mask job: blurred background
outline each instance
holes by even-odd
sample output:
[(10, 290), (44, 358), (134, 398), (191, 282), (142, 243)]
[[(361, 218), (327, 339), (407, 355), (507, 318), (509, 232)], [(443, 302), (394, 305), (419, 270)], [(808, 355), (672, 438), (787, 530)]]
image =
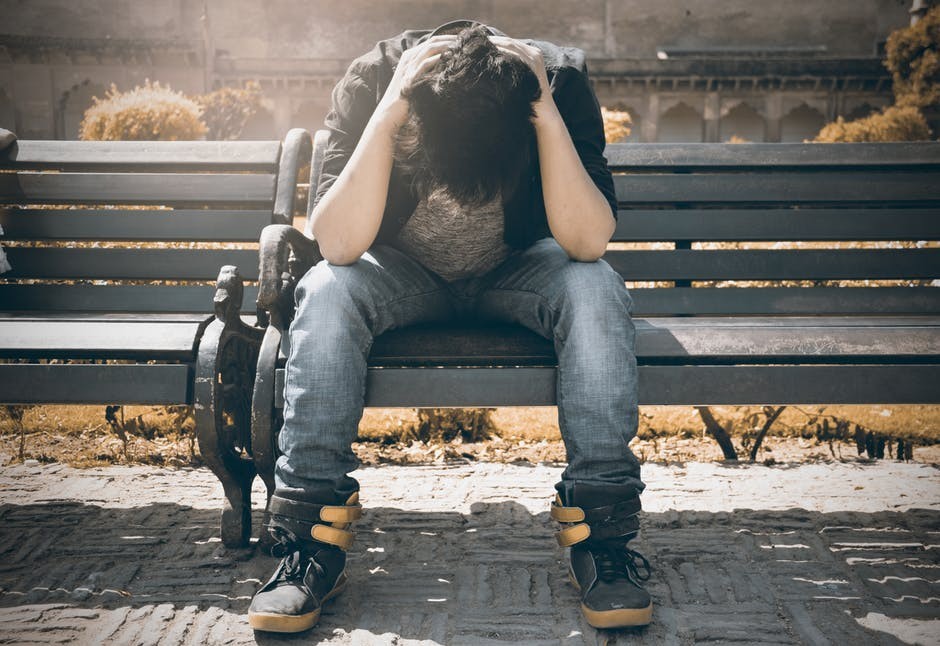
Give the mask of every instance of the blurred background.
[(634, 142), (801, 141), (814, 138), (829, 121), (860, 119), (893, 104), (892, 76), (884, 62), (889, 34), (923, 18), (932, 0), (800, 0), (784, 2), (744, 0), (443, 0), (150, 0), (0, 0), (0, 123), (23, 138), (78, 139), (85, 111), (111, 90), (122, 93), (150, 81), (194, 99), (225, 87), (247, 93), (250, 107), (238, 106), (243, 117), (223, 138), (278, 139), (291, 127), (319, 128), (329, 107), (331, 90), (352, 59), (404, 29), (430, 29), (455, 18), (473, 18), (500, 29), (512, 37), (541, 39), (585, 49), (599, 101), (608, 109), (629, 114), (629, 125), (617, 137)]
[[(12, 129), (21, 139), (281, 139), (291, 127), (319, 129), (330, 106), (331, 90), (354, 58), (407, 29), (429, 29), (458, 18), (474, 18), (517, 38), (541, 39), (584, 49), (604, 118), (608, 142), (767, 142), (908, 141), (937, 139), (940, 129), (940, 0), (349, 0), (0, 0), (0, 128)], [(705, 434), (723, 425), (744, 451), (770, 462), (810, 456), (841, 457), (841, 446), (857, 443), (858, 454), (908, 456), (913, 442), (915, 459), (940, 463), (940, 407), (930, 406), (740, 407), (643, 407), (635, 452), (643, 459), (713, 459), (723, 455)], [(197, 464), (191, 407), (140, 407), (8, 406), (0, 408), (0, 466), (14, 459), (93, 464), (121, 461), (173, 464)], [(544, 461), (564, 460), (554, 407), (490, 409), (368, 409), (362, 421), (357, 452), (366, 463), (456, 458)], [(773, 451), (758, 438), (773, 425)], [(831, 243), (876, 247), (881, 243)]]

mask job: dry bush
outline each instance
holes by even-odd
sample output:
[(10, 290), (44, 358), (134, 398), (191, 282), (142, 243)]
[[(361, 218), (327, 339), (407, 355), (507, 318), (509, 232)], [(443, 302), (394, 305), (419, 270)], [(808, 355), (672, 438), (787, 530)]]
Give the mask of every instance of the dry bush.
[(835, 122), (825, 125), (813, 141), (817, 143), (893, 142), (930, 140), (930, 130), (924, 117), (915, 106), (892, 106), (879, 113), (860, 119), (846, 122), (841, 115)]
[(492, 417), (493, 408), (422, 408), (417, 410), (418, 422), (416, 426), (409, 429), (403, 434), (402, 439), (407, 440), (418, 440), (426, 442), (448, 442), (459, 437), (464, 442), (477, 442), (489, 439), (495, 427)]
[(248, 120), (260, 110), (262, 97), (261, 88), (257, 82), (249, 81), (241, 88), (224, 87), (207, 94), (195, 97), (195, 101), (202, 107), (202, 119), (207, 127), (207, 139), (212, 140), (234, 140), (240, 137)]
[(127, 140), (146, 141), (163, 140), (167, 141), (200, 139), (204, 137), (207, 131), (205, 124), (200, 120), (200, 107), (192, 100), (166, 86), (147, 80), (143, 86), (139, 86), (127, 92), (119, 92), (113, 83), (104, 100), (95, 96), (93, 105), (86, 111), (80, 127), (80, 139), (85, 140), (99, 140), (108, 141)]
[(613, 143), (621, 141), (630, 135), (631, 132), (632, 120), (628, 112), (610, 109), (602, 106), (601, 111), (604, 125), (605, 139), (607, 143)]
[(813, 142), (822, 143), (919, 141), (930, 140), (930, 128), (921, 110), (936, 111), (940, 103), (940, 6), (931, 9), (916, 25), (896, 30), (890, 34), (886, 46), (885, 66), (892, 74), (895, 105), (868, 117), (847, 123), (841, 116), (835, 122), (824, 126)]
[(885, 65), (892, 74), (896, 104), (923, 108), (936, 107), (940, 102), (940, 6), (934, 6), (916, 25), (894, 31), (887, 40)]

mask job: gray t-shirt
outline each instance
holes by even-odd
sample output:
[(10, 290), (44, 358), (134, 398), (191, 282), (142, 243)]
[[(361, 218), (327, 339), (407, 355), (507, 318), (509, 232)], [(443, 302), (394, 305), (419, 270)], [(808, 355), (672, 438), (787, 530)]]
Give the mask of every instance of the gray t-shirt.
[(514, 250), (503, 241), (504, 221), (502, 201), (499, 195), (492, 201), (481, 206), (466, 208), (452, 198), (443, 189), (436, 189), (418, 203), (414, 213), (401, 229), (393, 245), (413, 258), (448, 282), (483, 275), (504, 261)]

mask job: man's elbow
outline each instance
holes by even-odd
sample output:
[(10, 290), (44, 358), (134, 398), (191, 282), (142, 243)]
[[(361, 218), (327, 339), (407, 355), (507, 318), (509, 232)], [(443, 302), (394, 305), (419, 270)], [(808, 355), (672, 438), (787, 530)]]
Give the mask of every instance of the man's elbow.
[(579, 240), (577, 247), (568, 251), (570, 257), (574, 260), (582, 262), (594, 262), (600, 259), (606, 252), (608, 243), (612, 237), (616, 223), (615, 220), (609, 231), (602, 235), (598, 235), (586, 236)]
[(564, 244), (556, 238), (571, 260), (582, 262), (594, 262), (601, 258), (606, 251), (607, 244), (607, 240), (594, 240), (582, 239), (574, 244)]
[(314, 238), (318, 243), (320, 255), (332, 265), (349, 265), (357, 261), (365, 250), (357, 250), (352, 247), (342, 234), (338, 235), (325, 229), (321, 221), (318, 217), (318, 213), (314, 212), (311, 229)]
[(321, 256), (330, 264), (335, 265), (349, 265), (353, 264), (361, 257), (362, 253), (357, 253), (346, 250), (331, 247), (330, 245), (324, 245), (323, 240), (318, 240), (320, 252)]

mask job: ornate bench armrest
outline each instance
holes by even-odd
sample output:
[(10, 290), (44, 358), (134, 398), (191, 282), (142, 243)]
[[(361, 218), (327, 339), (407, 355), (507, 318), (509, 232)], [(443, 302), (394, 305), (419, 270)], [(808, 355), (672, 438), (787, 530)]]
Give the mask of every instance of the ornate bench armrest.
[(279, 330), (285, 331), (293, 315), (293, 291), (298, 280), (314, 265), (322, 259), (317, 243), (289, 225), (267, 225), (261, 233), (259, 254), (260, 258), (260, 280), (258, 300), (259, 320), (266, 319)]

